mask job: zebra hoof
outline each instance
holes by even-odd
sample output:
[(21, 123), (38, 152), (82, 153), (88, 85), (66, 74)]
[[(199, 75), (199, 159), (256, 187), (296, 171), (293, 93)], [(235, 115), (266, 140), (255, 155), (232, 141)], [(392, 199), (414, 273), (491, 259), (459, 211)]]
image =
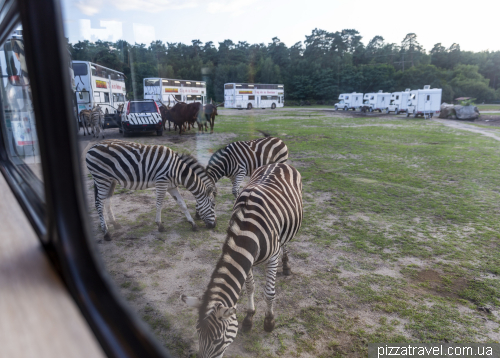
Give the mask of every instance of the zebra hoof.
[(201, 218), (198, 212), (195, 213), (195, 218), (199, 220), (200, 218), (201, 220)]
[(158, 227), (158, 231), (161, 232), (165, 232), (166, 230), (164, 226), (162, 225), (164, 224), (159, 224)]
[(118, 223), (114, 223), (113, 225), (116, 230), (122, 229), (122, 226)]
[(196, 224), (194, 223), (192, 223), (192, 231), (198, 231), (198, 228)]
[(267, 332), (272, 332), (274, 329), (275, 325), (275, 321), (274, 317), (265, 317), (264, 324), (264, 330)]
[(112, 240), (110, 235), (108, 231), (106, 234), (105, 232), (104, 239), (106, 241), (110, 241)]
[(247, 311), (247, 314), (243, 322), (242, 323), (242, 330), (243, 332), (247, 332), (251, 330), (253, 325), (253, 317), (255, 314), (255, 310), (253, 311)]
[(291, 274), (291, 269), (289, 268), (283, 268), (283, 275), (286, 276), (290, 276)]

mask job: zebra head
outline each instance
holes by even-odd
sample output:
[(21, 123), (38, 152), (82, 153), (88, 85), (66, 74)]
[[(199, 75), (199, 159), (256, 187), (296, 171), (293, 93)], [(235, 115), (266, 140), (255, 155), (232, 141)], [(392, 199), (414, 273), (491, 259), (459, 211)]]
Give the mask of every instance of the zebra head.
[(216, 224), (215, 203), (216, 191), (213, 187), (208, 187), (206, 191), (206, 198), (201, 200), (197, 200), (196, 205), (196, 211), (204, 222), (207, 228), (215, 228)]
[[(200, 316), (197, 322), (196, 328), (199, 336), (199, 353), (198, 357), (203, 358), (221, 358), (227, 348), (234, 340), (238, 331), (238, 323), (236, 315), (236, 305), (233, 307), (225, 307), (222, 303), (218, 302), (205, 312), (200, 312)], [(181, 298), (189, 307), (196, 308), (200, 308), (202, 301), (195, 297), (188, 297), (182, 294)]]

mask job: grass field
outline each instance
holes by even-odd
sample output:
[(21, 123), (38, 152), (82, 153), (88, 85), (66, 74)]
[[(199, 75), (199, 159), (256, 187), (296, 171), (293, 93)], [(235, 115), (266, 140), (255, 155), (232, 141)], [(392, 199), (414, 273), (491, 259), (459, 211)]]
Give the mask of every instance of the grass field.
[[(264, 270), (256, 270), (258, 311), (253, 330), (246, 334), (239, 332), (233, 347), (228, 348), (227, 357), (365, 357), (369, 342), (500, 342), (498, 307), (500, 295), (500, 142), (475, 134), (446, 127), (434, 121), (391, 117), (367, 118), (335, 117), (335, 113), (317, 111), (301, 112), (287, 108), (274, 111), (222, 111), (216, 121), (216, 133), (237, 134), (232, 140), (245, 140), (260, 137), (259, 129), (284, 139), (290, 151), (290, 162), (302, 173), (304, 192), (304, 223), (295, 240), (290, 245), (293, 276), (277, 278), (276, 329), (271, 335), (262, 330)], [(192, 354), (185, 345), (174, 344), (171, 337), (185, 341), (194, 338), (196, 314), (180, 305), (178, 316), (159, 314), (154, 320), (145, 307), (141, 312), (169, 348), (180, 357)], [(190, 239), (191, 232), (184, 230), (181, 235), (195, 247), (205, 244), (210, 235), (201, 233), (202, 239)], [(212, 268), (190, 276), (194, 283), (205, 286)], [(222, 234), (227, 227), (230, 211), (219, 218), (217, 231)], [(214, 267), (221, 246), (209, 243), (212, 254), (209, 268)], [(135, 291), (148, 291), (146, 287), (127, 285), (121, 288), (137, 299)], [(169, 332), (172, 321), (187, 322), (185, 330)], [(173, 262), (178, 259), (177, 253), (165, 249), (160, 253)], [(243, 295), (238, 316), (241, 324), (246, 300)], [(219, 200), (232, 202), (229, 189)], [(176, 137), (168, 131), (164, 139)]]
[(481, 111), (493, 111), (500, 110), (500, 104), (489, 104), (481, 105), (483, 104), (478, 104), (477, 106), (480, 112)]

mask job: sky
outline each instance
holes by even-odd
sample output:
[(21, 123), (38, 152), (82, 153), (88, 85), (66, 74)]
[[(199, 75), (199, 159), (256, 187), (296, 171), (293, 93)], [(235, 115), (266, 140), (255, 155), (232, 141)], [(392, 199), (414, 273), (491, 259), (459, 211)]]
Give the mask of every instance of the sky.
[(375, 36), (382, 36), (386, 43), (400, 44), (407, 33), (416, 33), (418, 42), (428, 51), (439, 41), (446, 48), (457, 42), (463, 51), (500, 51), (499, 27), (500, 2), (479, 0), (464, 6), (458, 2), (429, 0), (410, 1), (404, 0), (366, 1), (326, 0), (182, 0), (62, 0), (64, 22), (66, 34), (71, 43), (86, 39), (91, 41), (102, 40), (113, 41), (124, 39), (131, 43), (143, 43), (147, 45), (154, 40), (189, 44), (195, 39), (205, 42), (212, 41), (217, 47), (219, 42), (229, 39), (234, 42), (243, 41), (250, 43), (270, 43), (273, 37), (277, 37), (289, 47), (305, 38), (315, 28), (332, 32), (355, 28), (360, 34), (365, 45)]

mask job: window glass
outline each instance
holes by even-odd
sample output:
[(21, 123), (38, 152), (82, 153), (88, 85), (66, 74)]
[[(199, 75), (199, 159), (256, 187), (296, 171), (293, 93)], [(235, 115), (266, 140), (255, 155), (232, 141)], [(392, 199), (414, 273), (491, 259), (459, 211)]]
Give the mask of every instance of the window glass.
[(109, 93), (104, 92), (103, 95), (104, 93), (104, 98), (103, 102), (108, 103), (109, 103)]
[[(2, 105), (2, 131), (9, 158), (20, 170), (27, 180), (31, 180), (31, 174), (35, 175), (38, 180), (42, 181), (42, 173), (39, 143), (37, 133), (37, 124), (33, 108), (31, 88), (27, 66), (25, 48), (20, 24), (0, 45), (0, 68), (2, 79), (0, 83), (0, 97)], [(33, 184), (39, 196), (43, 199), (43, 190), (41, 185)]]
[(155, 103), (151, 101), (147, 101), (149, 102), (131, 102), (130, 105), (130, 113), (142, 113), (140, 112), (149, 113), (156, 113), (157, 111)]
[(74, 75), (77, 76), (86, 76), (88, 73), (88, 67), (86, 64), (80, 63), (73, 63), (72, 66), (74, 71)]

